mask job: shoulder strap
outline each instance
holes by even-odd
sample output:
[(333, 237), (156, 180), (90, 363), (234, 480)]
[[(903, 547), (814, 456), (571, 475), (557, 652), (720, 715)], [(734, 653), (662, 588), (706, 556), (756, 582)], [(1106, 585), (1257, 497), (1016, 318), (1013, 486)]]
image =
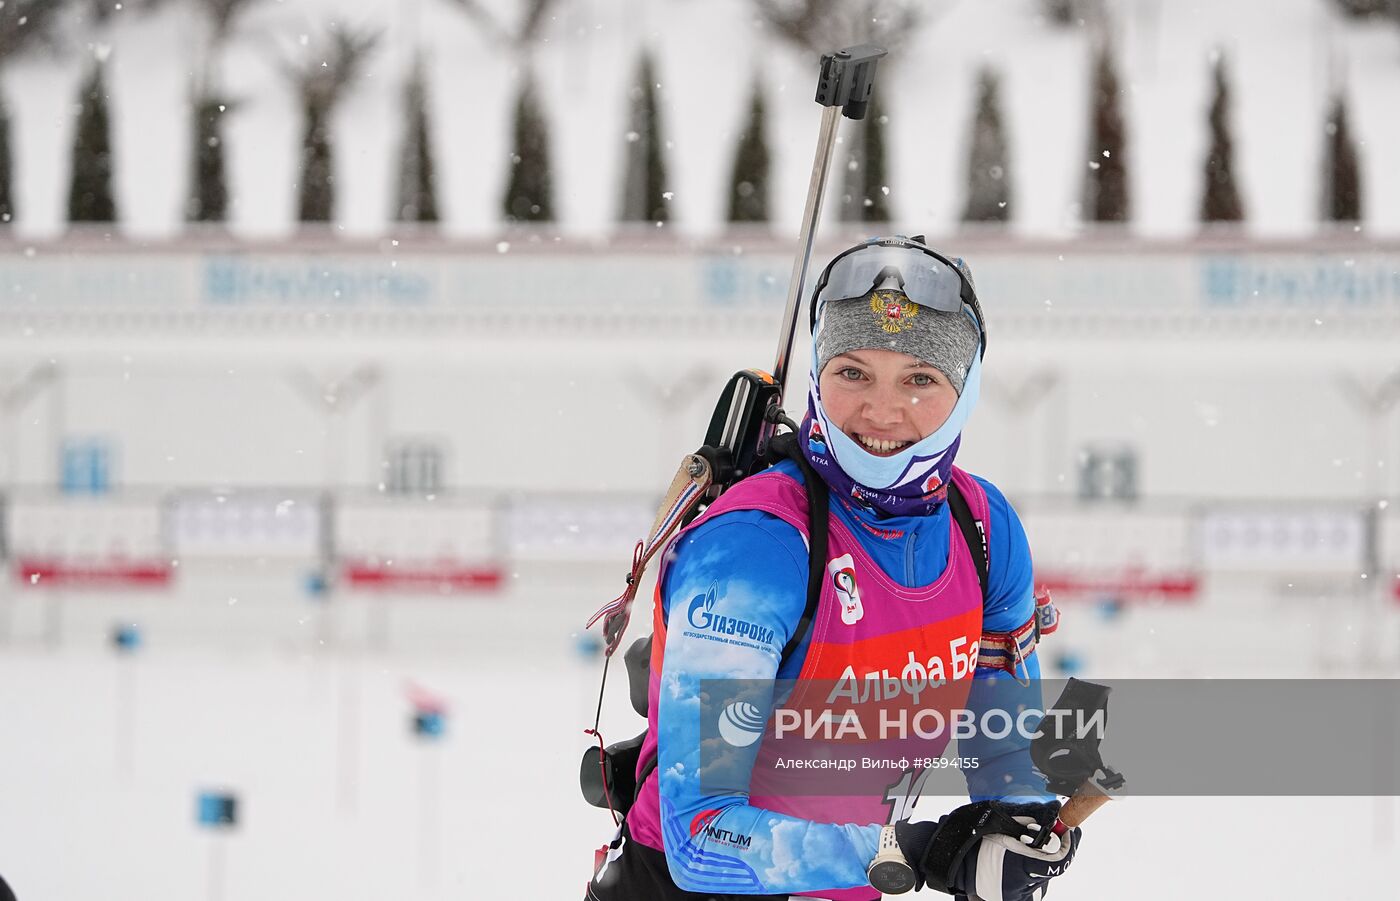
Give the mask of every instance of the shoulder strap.
[(947, 501), (952, 515), (962, 533), (976, 565), (984, 601), (987, 595), (989, 578), (989, 565), (987, 539), (982, 522), (975, 517), (955, 481), (949, 480), (948, 484)]
[(802, 474), (808, 502), (809, 530), (809, 567), (806, 602), (803, 613), (781, 653), (780, 668), (791, 658), (810, 629), (817, 610), (823, 585), (828, 547), (829, 513), (829, 490), (825, 482), (816, 474), (798, 446), (796, 433), (788, 432), (774, 438), (770, 443), (771, 451), (793, 460), (798, 466)]

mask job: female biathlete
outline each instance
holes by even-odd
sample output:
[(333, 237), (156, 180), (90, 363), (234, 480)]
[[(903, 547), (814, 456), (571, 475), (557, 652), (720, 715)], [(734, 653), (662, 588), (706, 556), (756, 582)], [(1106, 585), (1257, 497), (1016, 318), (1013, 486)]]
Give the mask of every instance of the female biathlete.
[[(959, 753), (979, 751), (976, 767), (963, 769), (970, 801), (933, 820), (912, 821), (883, 794), (767, 794), (741, 786), (717, 790), (703, 778), (705, 744), (748, 773), (772, 739), (717, 745), (700, 712), (703, 680), (755, 680), (789, 685), (843, 679), (865, 692), (904, 672), (912, 660), (965, 690), (969, 709), (994, 705), (1040, 708), (1036, 640), (1053, 625), (1053, 608), (1036, 608), (1028, 544), (1018, 517), (995, 485), (953, 467), (962, 431), (978, 397), (986, 329), (968, 266), (931, 250), (922, 239), (898, 236), (869, 240), (834, 257), (815, 285), (812, 308), (812, 361), (808, 409), (797, 436), (803, 457), (829, 489), (828, 563), (816, 614), (804, 623), (809, 570), (807, 496), (799, 463), (788, 460), (736, 484), (679, 535), (661, 559), (648, 703), (648, 729), (638, 769), (641, 790), (588, 887), (589, 901), (656, 901), (801, 896), (853, 901), (879, 899), (870, 868), (880, 851), (896, 852), (917, 885), (986, 901), (1041, 898), (1049, 881), (1067, 868), (1079, 844), (1079, 829), (1050, 835), (1059, 806), (1031, 765), (1028, 739), (1016, 734), (995, 743), (961, 742)], [(950, 513), (950, 484), (975, 517), (985, 556), (985, 589), (973, 549)], [(783, 694), (770, 692), (747, 719), (762, 724)], [(782, 653), (801, 625), (806, 627), (792, 653)], [(957, 653), (976, 648), (959, 669)]]

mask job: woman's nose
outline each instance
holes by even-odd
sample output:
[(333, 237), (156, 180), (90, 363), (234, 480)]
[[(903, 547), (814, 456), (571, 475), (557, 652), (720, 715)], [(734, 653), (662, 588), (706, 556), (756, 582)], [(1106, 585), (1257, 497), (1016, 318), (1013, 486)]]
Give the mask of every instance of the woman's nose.
[(891, 427), (901, 424), (904, 418), (906, 400), (897, 388), (879, 388), (869, 397), (865, 412), (868, 420), (873, 424), (883, 427)]

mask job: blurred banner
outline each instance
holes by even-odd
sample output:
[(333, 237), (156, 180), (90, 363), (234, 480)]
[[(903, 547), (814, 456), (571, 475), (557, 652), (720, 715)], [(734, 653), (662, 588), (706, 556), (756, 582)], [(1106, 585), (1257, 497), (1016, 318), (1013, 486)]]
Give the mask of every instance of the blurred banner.
[[(364, 586), (439, 579), (454, 584), (473, 568), (492, 573), (514, 565), (544, 574), (553, 563), (623, 565), (653, 519), (655, 499), (644, 495), (525, 492), (398, 495), (350, 490), (190, 489), (70, 495), (29, 488), (4, 498), (0, 546), (24, 573), (46, 572), (45, 579), (101, 568), (153, 565), (168, 570), (174, 562), (237, 561), (350, 567)], [(1035, 584), (1049, 588), (1058, 600), (1199, 601), (1212, 578), (1223, 577), (1279, 583), (1290, 578), (1324, 580), (1338, 591), (1356, 591), (1373, 578), (1400, 594), (1400, 512), (1339, 505), (1210, 502), (1192, 506), (1147, 500), (1128, 506), (1079, 504), (1067, 499), (1032, 498), (1021, 504), (1021, 516), (1035, 554)], [(495, 587), (493, 575), (475, 587)]]
[[(641, 312), (664, 316), (725, 309), (736, 312), (781, 310), (792, 260), (788, 248), (711, 245), (598, 246), (504, 241), (492, 247), (413, 249), (389, 242), (348, 249), (311, 244), (241, 251), (184, 249), (106, 251), (64, 246), (0, 253), (0, 282), (11, 287), (0, 296), (0, 312), (83, 310), (177, 312), (297, 310), (464, 312), (523, 321), (567, 311), (594, 316)], [(974, 250), (979, 291), (1003, 312), (1055, 310), (1123, 314), (1400, 313), (1400, 250), (1366, 244), (1227, 251), (1206, 246), (1128, 244), (1120, 247), (1009, 245)]]

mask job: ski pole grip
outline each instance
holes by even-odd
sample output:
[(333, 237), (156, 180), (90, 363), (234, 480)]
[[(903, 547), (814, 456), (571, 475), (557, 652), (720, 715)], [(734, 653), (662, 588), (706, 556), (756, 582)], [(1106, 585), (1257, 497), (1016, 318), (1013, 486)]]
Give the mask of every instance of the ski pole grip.
[(1070, 799), (1062, 806), (1058, 820), (1069, 828), (1079, 827), (1094, 811), (1112, 799), (1110, 795), (1106, 793), (1092, 780), (1086, 780)]
[(861, 44), (822, 56), (816, 99), (817, 104), (829, 107), (839, 105), (847, 118), (857, 120), (864, 118), (873, 88), (877, 61), (887, 55), (886, 49), (870, 44)]

